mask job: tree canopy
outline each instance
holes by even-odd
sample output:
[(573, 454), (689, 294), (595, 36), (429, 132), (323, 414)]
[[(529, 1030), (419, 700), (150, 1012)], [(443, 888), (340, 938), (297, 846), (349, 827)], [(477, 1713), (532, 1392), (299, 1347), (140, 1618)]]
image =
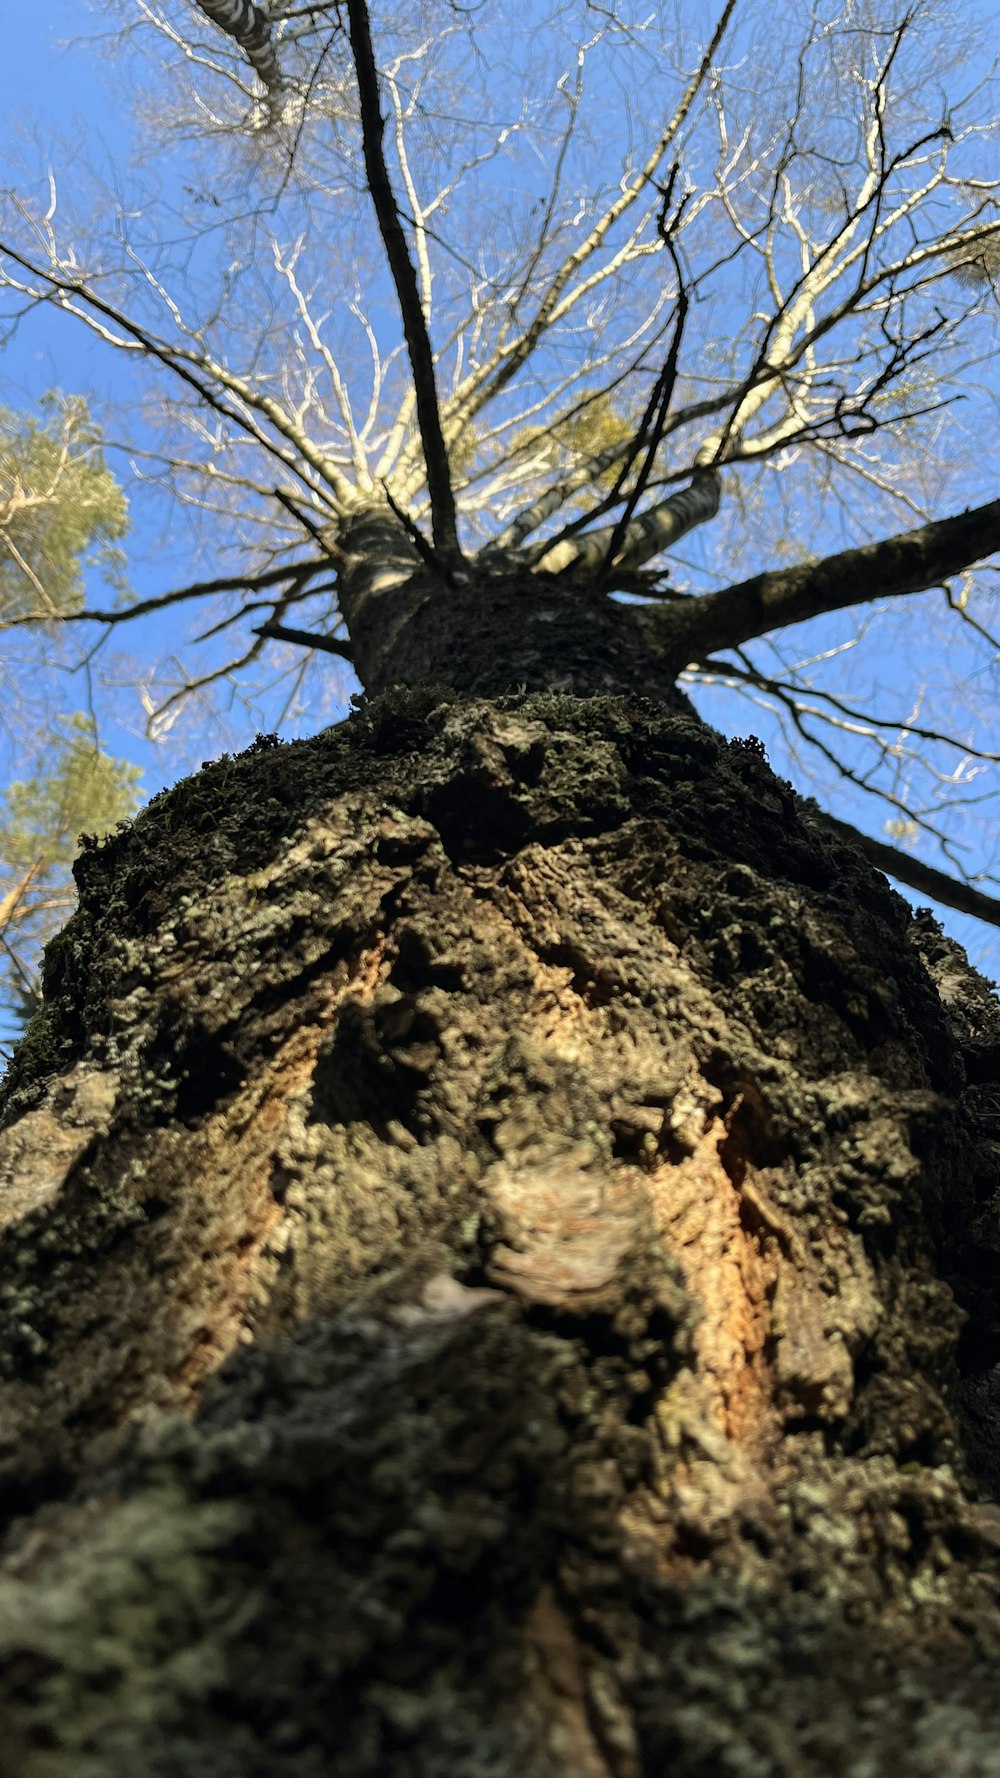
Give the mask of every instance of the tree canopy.
[[(568, 5), (479, 9), (257, 4), (250, 0), (123, 0), (97, 9), (120, 22), (119, 57), (157, 130), (133, 175), (87, 181), (54, 159), (8, 194), (0, 264), (11, 323), (40, 305), (59, 310), (130, 360), (146, 402), (129, 447), (136, 476), (196, 517), (212, 574), (126, 601), (66, 604), (64, 619), (116, 627), (197, 605), (197, 636), (148, 696), (151, 721), (166, 727), (186, 698), (224, 695), (252, 675), (272, 709), (307, 711), (327, 656), (353, 657), (340, 603), (338, 537), (360, 511), (387, 502), (417, 550), (459, 576), (503, 550), (539, 579), (578, 587), (581, 601), (639, 598), (650, 655), (667, 659), (717, 719), (722, 688), (752, 702), (733, 722), (765, 723), (801, 781), (811, 773), (838, 813), (874, 827), (900, 878), (941, 897), (957, 874), (959, 905), (993, 919), (989, 838), (961, 844), (994, 807), (997, 755), (989, 743), (995, 667), (991, 580), (969, 574), (1000, 542), (995, 478), (976, 441), (989, 418), (1000, 184), (990, 173), (996, 128), (992, 64), (973, 17), (933, 3), (873, 11), (844, 0), (807, 11), (729, 0), (711, 13)], [(917, 644), (907, 603), (920, 594)]]

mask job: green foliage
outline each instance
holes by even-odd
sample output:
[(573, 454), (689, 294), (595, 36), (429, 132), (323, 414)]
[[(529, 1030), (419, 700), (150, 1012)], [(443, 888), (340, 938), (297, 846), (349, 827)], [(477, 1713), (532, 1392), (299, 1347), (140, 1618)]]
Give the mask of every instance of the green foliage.
[[(574, 412), (554, 426), (547, 422), (521, 432), (513, 442), (515, 453), (531, 454), (544, 444), (557, 447), (559, 467), (565, 467), (586, 458), (598, 458), (608, 449), (632, 440), (638, 430), (639, 416), (621, 410), (610, 393), (602, 392), (583, 398)], [(597, 473), (591, 485), (607, 490), (613, 487), (621, 463), (615, 462), (611, 467)]]
[[(621, 411), (610, 394), (602, 392), (589, 400), (578, 412), (570, 416), (558, 429), (559, 442), (575, 455), (598, 457), (608, 449), (632, 440), (638, 431), (639, 416)], [(618, 462), (597, 476), (597, 484), (606, 489), (612, 488), (620, 469)]]
[(5, 862), (17, 869), (43, 858), (48, 866), (68, 866), (76, 852), (76, 836), (82, 831), (103, 834), (137, 807), (136, 783), (141, 775), (139, 768), (113, 758), (100, 750), (91, 719), (79, 712), (60, 723), (63, 731), (47, 766), (39, 766), (30, 778), (11, 782), (0, 798), (0, 845)]
[(38, 762), (32, 776), (12, 782), (0, 797), (0, 1000), (12, 1025), (20, 1027), (36, 1006), (38, 993), (38, 958), (42, 946), (62, 922), (74, 902), (71, 869), (81, 831), (102, 835), (134, 811), (139, 801), (140, 769), (101, 751), (91, 718), (79, 713), (64, 720), (44, 762)]
[(42, 421), (0, 409), (0, 624), (27, 617), (44, 623), (82, 608), (85, 567), (97, 567), (113, 585), (121, 586), (122, 552), (115, 546), (128, 530), (128, 503), (123, 490), (105, 462), (98, 433), (84, 399), (52, 393), (42, 399)]

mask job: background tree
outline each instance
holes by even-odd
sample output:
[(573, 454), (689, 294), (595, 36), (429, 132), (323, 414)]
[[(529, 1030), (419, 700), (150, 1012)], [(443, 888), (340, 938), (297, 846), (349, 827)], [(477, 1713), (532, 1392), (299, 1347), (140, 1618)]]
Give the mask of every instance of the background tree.
[[(10, 1516), (0, 1588), (0, 1677), (11, 1760), (22, 1778), (156, 1778), (188, 1769), (252, 1778), (477, 1773), (758, 1778), (992, 1770), (999, 1623), (995, 1102), (1000, 1013), (983, 980), (747, 742), (723, 743), (676, 688), (691, 663), (801, 701), (793, 667), (765, 674), (751, 648), (772, 632), (883, 597), (898, 604), (984, 558), (1000, 532), (995, 498), (870, 542), (854, 500), (843, 548), (815, 553), (674, 588), (655, 564), (761, 471), (745, 534), (770, 523), (766, 473), (804, 498), (807, 447), (828, 464), (827, 500), (857, 476), (891, 507), (909, 428), (942, 412), (928, 366), (944, 389), (977, 346), (982, 282), (958, 276), (994, 239), (958, 103), (925, 115), (935, 15), (814, 14), (790, 61), (796, 105), (743, 104), (735, 68), (758, 44), (730, 4), (676, 64), (655, 58), (616, 174), (580, 184), (581, 86), (598, 48), (643, 56), (650, 40), (616, 14), (553, 15), (554, 67), (576, 23), (569, 77), (515, 113), (527, 138), (563, 111), (539, 218), (498, 243), (473, 207), (447, 228), (448, 164), (475, 179), (507, 141), (476, 134), (497, 94), (460, 15), (418, 43), (356, 0), (280, 18), (244, 0), (147, 15), (206, 84), (239, 57), (263, 83), (246, 118), (208, 113), (236, 186), (253, 160), (307, 222), (319, 159), (370, 195), (388, 271), (330, 324), (369, 338), (369, 383), (360, 403), (326, 332), (319, 236), (244, 242), (213, 304), (197, 243), (184, 242), (197, 304), (166, 294), (171, 245), (122, 232), (122, 254), (84, 274), (45, 209), (6, 248), (10, 291), (71, 310), (141, 364), (158, 363), (201, 405), (204, 456), (171, 446), (170, 474), (224, 515), (256, 491), (269, 524), (256, 569), (164, 597), (231, 596), (213, 623), (350, 657), (368, 696), (347, 724), (285, 748), (268, 738), (184, 782), (76, 866), (81, 909), (46, 952), (44, 1000), (9, 1071), (0, 1118), (1, 1499)], [(714, 359), (722, 312), (695, 338), (719, 267), (746, 269), (749, 304)], [(253, 347), (241, 329), (240, 291), (257, 293)], [(298, 316), (284, 338), (271, 298), (282, 288)], [(883, 436), (882, 472), (858, 455), (863, 434)], [(307, 376), (310, 353), (325, 377), (325, 422)], [(722, 161), (698, 154), (707, 117)]]
[(49, 393), (41, 402), (44, 421), (0, 411), (0, 625), (18, 622), (51, 623), (82, 610), (84, 595), (84, 566), (95, 566), (120, 591), (123, 557), (118, 543), (128, 530), (128, 510), (124, 491), (106, 466), (97, 433), (83, 400)]
[(64, 722), (30, 777), (10, 783), (0, 799), (0, 945), (3, 953), (2, 992), (18, 1023), (35, 1010), (40, 1001), (38, 962), (43, 944), (61, 926), (76, 903), (71, 871), (81, 833), (102, 836), (133, 813), (138, 805), (139, 770), (125, 761), (112, 759), (99, 746), (92, 720), (79, 712)]
[[(70, 871), (81, 831), (102, 835), (137, 807), (139, 769), (101, 751), (93, 719), (80, 713), (61, 719), (46, 713), (44, 738), (39, 737), (41, 719), (12, 664), (6, 673), (5, 724), (32, 732), (40, 753), (30, 776), (10, 783), (0, 799), (0, 998), (15, 1030), (39, 999), (38, 963), (42, 944), (65, 919), (75, 900)], [(0, 412), (0, 631), (25, 619), (51, 633), (62, 618), (83, 609), (85, 572), (97, 572), (124, 596), (120, 542), (128, 530), (127, 502), (122, 488), (107, 467), (84, 400), (51, 394), (42, 400), (42, 419)]]

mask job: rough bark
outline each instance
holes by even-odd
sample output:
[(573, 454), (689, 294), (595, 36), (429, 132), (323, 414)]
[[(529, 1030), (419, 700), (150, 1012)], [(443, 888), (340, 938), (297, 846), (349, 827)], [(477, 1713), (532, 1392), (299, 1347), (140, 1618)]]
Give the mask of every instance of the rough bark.
[[(3, 1576), (0, 1586), (1, 1770), (21, 1778), (660, 1778), (912, 1778), (1000, 1773), (993, 1700), (1000, 1645), (998, 1464), (989, 1429), (997, 1394), (997, 1006), (957, 951), (773, 776), (754, 744), (725, 744), (683, 710), (639, 697), (592, 697), (602, 642), (565, 635), (571, 691), (474, 695), (486, 667), (458, 585), (456, 689), (389, 690), (326, 735), (207, 766), (80, 861), (80, 910), (46, 956), (46, 999), (8, 1077), (0, 1137)], [(565, 628), (563, 606), (533, 620), (518, 584), (479, 585), (480, 625), (496, 622), (493, 680), (537, 681), (525, 639)], [(377, 686), (391, 675), (375, 616), (393, 564), (365, 573), (357, 532), (344, 575), (353, 645)], [(397, 648), (417, 675), (446, 651), (419, 567), (399, 556)], [(606, 672), (637, 672), (625, 642)]]
[(645, 608), (619, 603), (591, 590), (594, 569), (589, 565), (584, 585), (569, 576), (538, 576), (513, 553), (497, 551), (457, 571), (442, 563), (439, 573), (427, 566), (388, 511), (367, 508), (347, 523), (338, 538), (338, 603), (350, 636), (354, 665), (368, 693), (376, 696), (398, 683), (440, 685), (468, 693), (491, 695), (512, 689), (570, 691), (579, 696), (607, 695), (625, 688), (650, 693), (670, 708), (692, 708), (676, 686), (676, 668), (650, 651), (644, 629)]

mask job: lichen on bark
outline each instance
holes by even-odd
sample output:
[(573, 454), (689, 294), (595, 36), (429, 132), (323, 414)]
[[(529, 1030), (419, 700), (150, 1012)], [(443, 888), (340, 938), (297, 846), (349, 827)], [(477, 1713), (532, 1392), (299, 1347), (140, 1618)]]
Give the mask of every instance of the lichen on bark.
[(21, 1778), (339, 1778), (677, 1775), (681, 1778), (931, 1778), (947, 1756), (969, 1778), (1000, 1773), (990, 1698), (999, 1646), (997, 1477), (986, 1437), (996, 1340), (996, 1152), (989, 1123), (1000, 1033), (995, 1003), (941, 938), (774, 776), (753, 744), (726, 744), (682, 711), (637, 699), (515, 693), (491, 700), (428, 688), (376, 697), (336, 732), (209, 766), (80, 863), (80, 909), (47, 962), (45, 1022), (10, 1072), (1, 1135), (2, 1490), (9, 1521), (0, 1603), (0, 1691)]

